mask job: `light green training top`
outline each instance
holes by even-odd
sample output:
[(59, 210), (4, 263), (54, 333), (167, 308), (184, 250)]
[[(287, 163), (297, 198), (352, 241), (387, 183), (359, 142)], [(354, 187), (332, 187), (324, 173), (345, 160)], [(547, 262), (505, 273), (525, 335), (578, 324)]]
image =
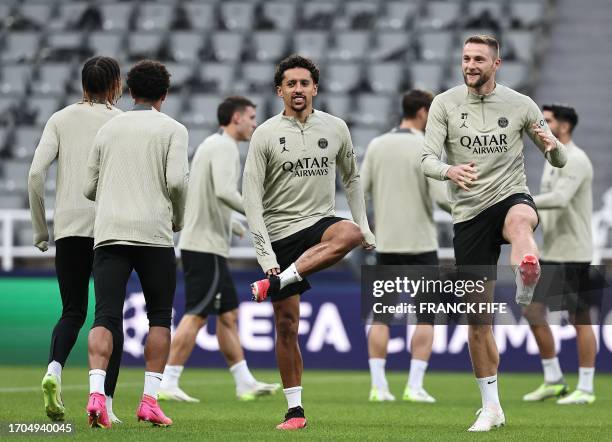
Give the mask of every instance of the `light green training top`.
[(135, 110), (123, 113), (112, 119), (99, 130), (89, 157), (87, 167), (87, 177), (84, 193), (87, 198), (95, 201), (94, 246), (116, 244), (173, 247), (173, 231), (182, 230), (188, 179), (188, 159), (187, 155), (188, 137), (187, 128), (168, 116), (151, 108), (147, 110)]
[(421, 158), (423, 151), (424, 138), (423, 133), (414, 129), (399, 129), (399, 128), (373, 139), (367, 149), (362, 166), (361, 173), (366, 198), (371, 197), (373, 201), (377, 250), (382, 253), (391, 253), (414, 254), (434, 251), (438, 250), (437, 232), (433, 217), (433, 208), (432, 199), (442, 207), (450, 210), (447, 199), (445, 183), (425, 177), (421, 170)]
[(363, 193), (348, 126), (343, 120), (316, 109), (303, 124), (293, 117), (286, 117), (282, 113), (269, 119), (256, 129), (251, 139), (243, 176), (243, 195), (246, 214), (253, 239), (258, 261), (264, 271), (279, 267), (271, 243), (311, 226), (321, 219), (335, 215), (335, 201), (336, 167), (338, 167), (354, 221), (358, 224), (362, 233), (370, 242), (374, 242), (367, 220)]
[(198, 148), (192, 160), (185, 212), (185, 224), (180, 236), (179, 249), (209, 253), (229, 257), (232, 229), (238, 234), (243, 233), (245, 229), (240, 230), (241, 224), (232, 222), (232, 211), (244, 214), (242, 198), (238, 190), (238, 181), (240, 177), (240, 157), (237, 142), (225, 132), (221, 131), (206, 138)]
[(542, 259), (557, 262), (581, 262), (590, 263), (592, 259), (593, 248), (592, 231), (592, 192), (593, 168), (588, 155), (571, 141), (566, 145), (568, 162), (562, 170), (554, 168), (548, 164), (545, 165), (541, 182), (541, 194), (535, 196), (534, 200), (539, 211), (543, 232), (543, 246), (541, 252)]
[[(470, 220), (489, 207), (513, 194), (520, 193), (529, 193), (526, 180), (523, 151), (523, 136), (525, 132), (544, 153), (546, 147), (532, 129), (532, 123), (536, 123), (552, 136), (540, 110), (530, 98), (498, 83), (489, 95), (481, 96), (470, 93), (466, 85), (457, 86), (435, 97), (430, 108), (426, 130), (424, 151), (422, 159), (422, 169), (427, 176), (440, 180), (447, 180), (446, 173), (451, 166), (475, 162), (478, 180), (466, 191), (453, 183), (449, 183), (449, 194), (454, 224)], [(557, 141), (557, 148), (544, 156), (555, 167), (563, 167), (567, 160), (565, 147)], [(440, 161), (444, 149), (448, 163)]]
[(46, 173), (53, 162), (57, 160), (57, 176), (54, 218), (54, 236), (55, 240), (70, 236), (93, 237), (94, 215), (94, 204), (85, 197), (82, 191), (86, 177), (86, 170), (83, 166), (86, 162), (98, 130), (113, 117), (120, 114), (122, 110), (99, 103), (89, 103), (85, 102), (70, 105), (52, 115), (46, 124), (34, 155), (28, 178), (28, 190), (33, 231), (33, 245), (49, 240), (49, 234), (45, 217), (44, 192)]

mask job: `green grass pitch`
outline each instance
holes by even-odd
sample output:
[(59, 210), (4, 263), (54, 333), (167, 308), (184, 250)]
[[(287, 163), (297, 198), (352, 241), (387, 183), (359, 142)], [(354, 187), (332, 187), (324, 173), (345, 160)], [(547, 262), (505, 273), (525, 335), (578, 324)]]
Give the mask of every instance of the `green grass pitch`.
[[(122, 368), (114, 403), (115, 412), (125, 422), (107, 431), (89, 429), (86, 424), (85, 409), (88, 393), (86, 368), (67, 368), (63, 375), (63, 395), (67, 410), (67, 421), (75, 424), (76, 434), (63, 437), (68, 440), (174, 441), (191, 440), (367, 440), (540, 440), (612, 440), (612, 375), (596, 374), (595, 383), (597, 400), (593, 405), (571, 406), (558, 406), (552, 400), (542, 403), (522, 403), (522, 395), (538, 386), (541, 381), (540, 374), (501, 374), (499, 380), (501, 397), (507, 420), (506, 426), (486, 434), (474, 434), (465, 432), (475, 418), (474, 414), (480, 404), (478, 389), (471, 373), (428, 373), (425, 382), (426, 389), (439, 401), (435, 404), (389, 403), (368, 403), (369, 373), (362, 371), (321, 371), (307, 370), (303, 379), (303, 400), (309, 424), (307, 429), (290, 434), (273, 429), (281, 420), (286, 409), (286, 403), (282, 392), (253, 402), (239, 402), (235, 399), (233, 382), (228, 370), (186, 369), (180, 384), (188, 393), (202, 399), (200, 404), (162, 403), (162, 408), (175, 422), (170, 428), (154, 428), (148, 424), (135, 422), (135, 410), (142, 392), (143, 369)], [(44, 367), (0, 367), (0, 439), (13, 440), (25, 438), (7, 435), (7, 423), (28, 422), (46, 422), (40, 386)], [(397, 398), (401, 397), (407, 374), (399, 372), (388, 372), (390, 388)], [(269, 370), (253, 370), (257, 378), (267, 382), (278, 381), (278, 372)], [(571, 388), (575, 387), (577, 376), (567, 375)], [(50, 436), (38, 437), (27, 436), (27, 440), (49, 440)]]

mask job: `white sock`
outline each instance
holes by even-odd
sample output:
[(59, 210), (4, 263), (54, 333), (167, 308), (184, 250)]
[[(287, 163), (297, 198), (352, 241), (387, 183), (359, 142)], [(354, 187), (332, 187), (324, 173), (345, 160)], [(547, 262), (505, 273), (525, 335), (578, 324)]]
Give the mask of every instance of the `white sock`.
[(423, 381), (424, 377), (428, 364), (428, 362), (421, 360), (412, 358), (411, 361), (409, 374), (408, 379), (408, 385), (411, 389), (418, 390), (423, 389)]
[(56, 375), (61, 380), (62, 369), (62, 365), (58, 362), (54, 360), (54, 361), (50, 362), (48, 365), (47, 373), (50, 373)]
[(93, 369), (89, 371), (90, 394), (97, 393), (104, 394), (105, 392), (104, 388), (106, 372), (105, 370), (97, 369)]
[(388, 391), (388, 385), (385, 374), (385, 369), (386, 359), (380, 358), (371, 358), (368, 360), (370, 369), (371, 377), (371, 383), (372, 387), (382, 391)]
[(289, 409), (299, 406), (302, 406), (301, 396), (302, 390), (302, 386), (295, 386), (297, 387), (292, 387), (284, 389), (283, 390), (287, 400), (288, 408)]
[(148, 396), (152, 397), (156, 399), (161, 382), (163, 376), (162, 373), (150, 372), (145, 372), (144, 385), (144, 389), (143, 393)]
[(248, 367), (246, 360), (243, 360), (231, 366), (229, 369), (234, 379), (236, 387), (236, 391), (239, 392), (246, 390), (253, 386), (257, 382), (251, 373)]
[(489, 404), (493, 404), (499, 406), (500, 404), (498, 393), (498, 388), (497, 375), (481, 378), (476, 378), (477, 382), (481, 391), (482, 405), (484, 407)]
[(593, 383), (595, 368), (593, 367), (579, 367), (579, 378), (577, 388), (579, 390), (590, 393), (593, 393), (594, 389), (593, 388)]
[(163, 389), (168, 389), (177, 388), (178, 386), (179, 379), (182, 373), (184, 367), (179, 365), (174, 366), (172, 365), (166, 365), (163, 373), (163, 377), (160, 386)]
[(296, 268), (295, 263), (292, 263), (288, 268), (281, 272), (279, 276), (280, 280), (280, 287), (281, 289), (288, 285), (301, 281), (303, 278), (299, 274)]
[(112, 397), (107, 395), (106, 396), (106, 406), (108, 414), (113, 414), (112, 405)]
[(552, 383), (560, 381), (563, 377), (562, 371), (559, 362), (558, 357), (547, 359), (541, 359), (544, 375), (544, 379), (545, 383)]

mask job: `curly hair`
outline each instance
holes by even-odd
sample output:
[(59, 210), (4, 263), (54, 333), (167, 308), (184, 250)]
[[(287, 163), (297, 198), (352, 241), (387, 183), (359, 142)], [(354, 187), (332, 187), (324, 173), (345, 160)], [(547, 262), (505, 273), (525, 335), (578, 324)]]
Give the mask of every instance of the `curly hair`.
[(127, 83), (131, 92), (134, 97), (152, 101), (156, 101), (163, 97), (168, 91), (170, 84), (170, 74), (166, 68), (162, 63), (152, 60), (142, 60), (135, 64), (130, 70), (127, 75)]
[(275, 88), (281, 85), (285, 71), (294, 68), (303, 68), (310, 71), (314, 84), (318, 84), (319, 80), (319, 69), (313, 61), (309, 59), (296, 54), (293, 54), (280, 61), (276, 68), (274, 78)]
[(96, 56), (86, 61), (83, 66), (81, 75), (82, 79), (83, 95), (83, 101), (92, 103), (98, 100), (104, 100), (108, 105), (112, 105), (120, 98), (122, 91), (122, 85), (119, 64), (114, 58), (101, 56)]

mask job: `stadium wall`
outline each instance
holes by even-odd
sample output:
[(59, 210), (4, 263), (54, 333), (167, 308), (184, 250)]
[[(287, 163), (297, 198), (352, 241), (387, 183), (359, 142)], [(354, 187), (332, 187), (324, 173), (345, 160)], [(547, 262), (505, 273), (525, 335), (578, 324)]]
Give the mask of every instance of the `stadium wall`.
[[(367, 369), (366, 327), (361, 318), (360, 287), (350, 273), (329, 271), (312, 278), (313, 289), (303, 296), (301, 308), (300, 339), (305, 367), (325, 369)], [(52, 329), (61, 311), (57, 282), (53, 274), (38, 274), (16, 272), (0, 274), (0, 365), (43, 365), (47, 363), (49, 341)], [(257, 304), (249, 301), (249, 282), (257, 278), (258, 272), (233, 272), (234, 279), (241, 301), (239, 313), (239, 330), (246, 357), (251, 367), (267, 368), (275, 367), (273, 313), (271, 303)], [(541, 367), (534, 339), (526, 325), (497, 325), (494, 330), (501, 355), (501, 371), (540, 371)], [(124, 314), (125, 339), (123, 365), (143, 366), (143, 344), (148, 327), (140, 285), (136, 276), (132, 275), (128, 285)], [(430, 366), (432, 370), (471, 370), (468, 354), (466, 326), (437, 326)], [(214, 319), (198, 335), (196, 347), (188, 363), (192, 366), (221, 367), (225, 365), (214, 334)], [(392, 326), (387, 365), (388, 369), (405, 370), (409, 367), (409, 342), (412, 326)], [(597, 368), (599, 372), (612, 372), (612, 309), (605, 314), (604, 325), (594, 325), (599, 346)], [(574, 329), (570, 326), (553, 326), (562, 367), (566, 371), (577, 371), (577, 364)], [(92, 281), (89, 302), (88, 319), (68, 363), (75, 365), (85, 365), (87, 361), (87, 332), (93, 320), (94, 301)], [(174, 306), (173, 325), (177, 325), (183, 313), (184, 295), (183, 277), (179, 275)], [(496, 291), (496, 300), (514, 305), (514, 286), (501, 284)]]

